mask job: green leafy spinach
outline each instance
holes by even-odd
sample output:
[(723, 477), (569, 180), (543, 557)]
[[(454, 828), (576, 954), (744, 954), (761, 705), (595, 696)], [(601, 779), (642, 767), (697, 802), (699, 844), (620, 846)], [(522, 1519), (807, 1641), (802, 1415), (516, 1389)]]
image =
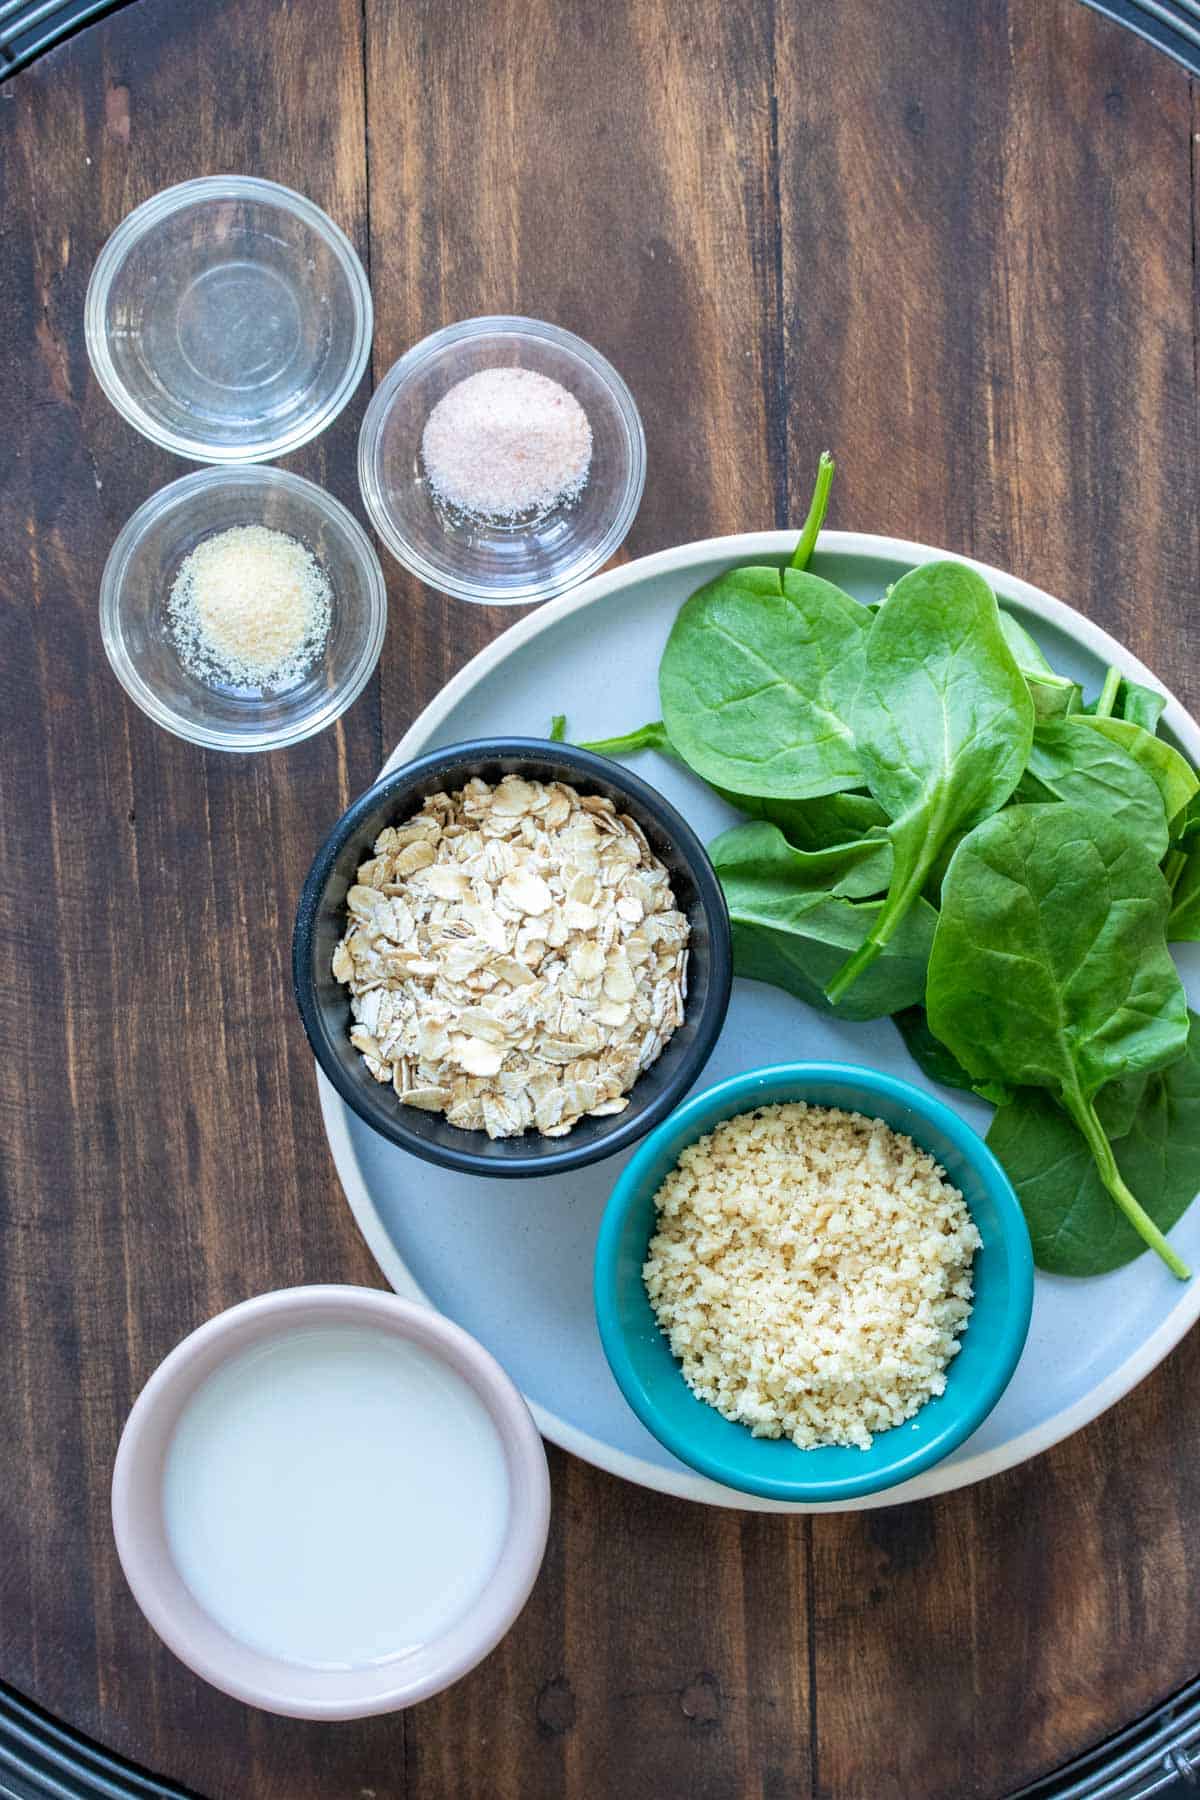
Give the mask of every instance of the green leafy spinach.
[(957, 831), (968, 829), (1006, 802), (1025, 768), (1032, 742), (1034, 713), (1027, 686), (1004, 639), (995, 597), (979, 574), (959, 563), (925, 564), (902, 578), (873, 622), (867, 641), (864, 671), (852, 714), (857, 753), (869, 790), (890, 817), (895, 866), (888, 895), (864, 944), (836, 973), (825, 991), (830, 1003), (838, 1004), (884, 946), (922, 890), (944, 844)]
[[(1147, 1245), (1122, 1212), (1115, 1209), (1085, 1140), (1064, 1113), (1041, 1090), (1023, 1089), (996, 1113), (986, 1137), (1014, 1183), (1027, 1219), (1037, 1264), (1048, 1271), (1069, 1276), (1091, 1276), (1111, 1271), (1144, 1252)], [(1114, 1083), (1100, 1092), (1094, 1109), (1112, 1147), (1118, 1174), (1128, 1189), (1142, 1195), (1145, 1209), (1160, 1232), (1166, 1233), (1186, 1211), (1200, 1187), (1200, 1019), (1192, 1013), (1185, 1054), (1161, 1070)]]
[(1160, 859), (1168, 848), (1168, 827), (1160, 788), (1145, 768), (1109, 737), (1090, 729), (1078, 718), (1042, 722), (1036, 728), (1027, 766), (1016, 791), (1018, 801), (1037, 802), (1061, 801), (1082, 805), (1093, 805), (1124, 824)]
[(1070, 1116), (1087, 1144), (1102, 1184), (1139, 1234), (1181, 1278), (1189, 1272), (1123, 1180), (1095, 1105), (1096, 1096), (1109, 1082), (1166, 1066), (1183, 1053), (1188, 1033), (1187, 999), (1164, 938), (1170, 896), (1155, 859), (1128, 831), (1094, 809), (1063, 805), (1014, 805), (981, 823), (959, 846), (945, 877), (925, 996), (930, 1027), (974, 1080), (1046, 1089)]

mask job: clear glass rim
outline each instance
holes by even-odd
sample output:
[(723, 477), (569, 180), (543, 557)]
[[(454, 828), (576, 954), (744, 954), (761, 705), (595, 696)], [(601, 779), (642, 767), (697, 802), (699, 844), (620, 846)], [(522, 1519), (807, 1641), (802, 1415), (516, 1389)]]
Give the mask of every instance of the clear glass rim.
[[(596, 573), (624, 541), (640, 506), (646, 476), (646, 445), (641, 416), (629, 387), (612, 363), (583, 338), (551, 323), (515, 315), (486, 315), (447, 326), (425, 337), (393, 363), (372, 395), (360, 430), (357, 456), (360, 491), (373, 526), (394, 557), (407, 571), (438, 592), (469, 602), (502, 606), (526, 605), (558, 595)], [(423, 556), (403, 535), (385, 502), (376, 467), (385, 424), (398, 392), (431, 360), (451, 345), (490, 334), (538, 338), (573, 355), (601, 379), (613, 398), (624, 426), (627, 468), (620, 501), (610, 525), (596, 543), (555, 576), (501, 589), (455, 576)]]
[[(236, 753), (250, 753), (286, 747), (318, 734), (343, 714), (360, 695), (379, 661), (387, 624), (387, 592), (381, 564), (364, 529), (342, 503), (318, 485), (287, 470), (254, 466), (206, 469), (190, 472), (153, 493), (127, 520), (110, 550), (100, 581), (99, 610), (102, 642), (111, 668), (128, 695), (146, 715), (172, 735), (207, 748)], [(280, 486), (308, 502), (344, 535), (367, 581), (368, 628), (354, 662), (345, 677), (327, 693), (323, 704), (290, 723), (258, 730), (235, 731), (203, 726), (180, 716), (138, 672), (126, 648), (119, 622), (119, 602), (131, 559), (150, 524), (206, 488), (231, 483), (242, 487), (258, 484)]]
[[(373, 303), (365, 271), (352, 242), (339, 225), (309, 198), (283, 185), (259, 177), (211, 175), (179, 183), (160, 191), (128, 214), (108, 238), (96, 259), (86, 293), (84, 311), (85, 341), (92, 369), (107, 398), (125, 421), (158, 446), (189, 460), (226, 467), (267, 461), (300, 447), (320, 434), (344, 408), (366, 369), (373, 335)], [(133, 245), (181, 207), (221, 199), (254, 199), (279, 206), (302, 220), (332, 249), (349, 282), (354, 312), (353, 352), (331, 397), (287, 430), (268, 439), (224, 448), (169, 430), (135, 399), (119, 375), (109, 351), (105, 319), (107, 299), (114, 280)]]

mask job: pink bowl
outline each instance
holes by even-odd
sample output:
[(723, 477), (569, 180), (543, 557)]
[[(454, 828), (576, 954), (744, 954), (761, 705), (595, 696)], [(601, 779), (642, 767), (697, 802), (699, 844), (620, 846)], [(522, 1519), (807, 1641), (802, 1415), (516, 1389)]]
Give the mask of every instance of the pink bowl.
[[(194, 1672), (237, 1699), (276, 1713), (315, 1719), (351, 1718), (402, 1709), (449, 1686), (483, 1659), (505, 1634), (525, 1604), (541, 1565), (549, 1524), (549, 1479), (543, 1444), (520, 1392), (490, 1354), (462, 1329), (431, 1309), (376, 1290), (332, 1285), (284, 1289), (243, 1302), (207, 1322), (176, 1347), (156, 1370), (135, 1402), (121, 1439), (114, 1467), (112, 1501), (114, 1531), (120, 1561), (136, 1601), (163, 1641)], [(496, 1569), (476, 1605), (441, 1636), (394, 1662), (347, 1670), (320, 1670), (288, 1662), (250, 1648), (217, 1624), (195, 1600), (172, 1561), (163, 1517), (162, 1488), (167, 1451), (180, 1414), (197, 1388), (229, 1358), (266, 1339), (327, 1323), (369, 1326), (399, 1335), (438, 1357), (474, 1388), (497, 1428), (506, 1457), (510, 1495), (509, 1521)]]

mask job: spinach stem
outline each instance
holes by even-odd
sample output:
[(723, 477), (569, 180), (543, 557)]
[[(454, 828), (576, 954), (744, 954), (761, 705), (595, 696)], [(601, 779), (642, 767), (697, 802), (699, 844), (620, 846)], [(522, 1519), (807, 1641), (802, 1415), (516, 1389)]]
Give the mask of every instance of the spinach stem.
[(1190, 1279), (1191, 1271), (1172, 1248), (1159, 1228), (1144, 1210), (1121, 1178), (1112, 1149), (1092, 1103), (1079, 1095), (1066, 1094), (1064, 1100), (1089, 1146), (1103, 1185), (1145, 1243), (1155, 1251), (1175, 1276), (1182, 1280)]
[(1169, 850), (1162, 863), (1162, 871), (1170, 890), (1173, 894), (1179, 879), (1187, 863), (1187, 853), (1176, 846)]
[(1121, 672), (1114, 666), (1109, 666), (1100, 695), (1097, 702), (1095, 716), (1101, 718), (1112, 717), (1121, 682)]
[(864, 941), (837, 970), (825, 988), (825, 998), (835, 1007), (866, 969), (870, 967), (883, 951), (921, 893), (933, 860), (931, 855), (920, 857), (901, 886), (888, 892), (873, 926)]
[(549, 741), (556, 742), (564, 742), (566, 738), (566, 717), (562, 713), (553, 715), (549, 735)]
[(809, 510), (790, 566), (798, 571), (808, 567), (826, 513), (831, 485), (836, 466), (833, 458), (828, 451), (821, 451), (817, 474)]
[(830, 1004), (836, 1006), (858, 978), (877, 958), (882, 953), (884, 943), (869, 935), (863, 942), (840, 967), (825, 988), (825, 995)]
[(602, 755), (617, 756), (647, 749), (656, 749), (670, 754), (674, 753), (662, 721), (653, 721), (637, 729), (624, 734), (608, 738), (583, 742), (577, 747)]

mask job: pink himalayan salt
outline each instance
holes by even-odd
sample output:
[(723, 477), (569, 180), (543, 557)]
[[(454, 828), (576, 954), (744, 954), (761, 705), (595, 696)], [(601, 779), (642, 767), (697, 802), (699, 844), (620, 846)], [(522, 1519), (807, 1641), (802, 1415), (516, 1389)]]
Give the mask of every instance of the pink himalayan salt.
[(422, 456), (431, 486), (441, 500), (467, 514), (500, 520), (543, 511), (577, 496), (586, 482), (592, 451), (592, 434), (586, 413), (570, 391), (540, 373), (517, 367), (498, 367), (480, 371), (451, 387), (429, 414), (422, 437)]

